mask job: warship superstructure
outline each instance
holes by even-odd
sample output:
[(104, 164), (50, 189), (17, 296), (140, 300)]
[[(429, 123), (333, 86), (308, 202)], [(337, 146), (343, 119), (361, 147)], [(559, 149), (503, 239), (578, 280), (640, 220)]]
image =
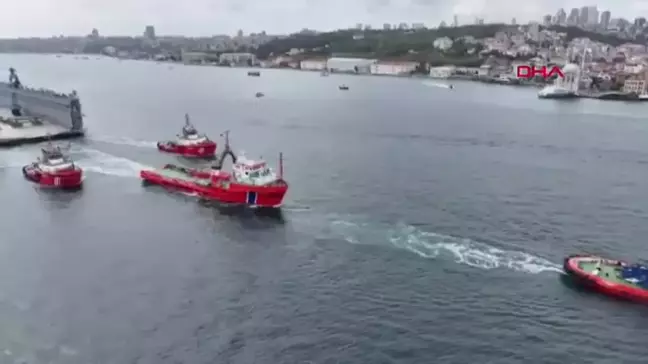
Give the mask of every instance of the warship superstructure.
[(68, 94), (61, 93), (46, 89), (39, 89), (27, 87), (22, 84), (15, 70), (10, 68), (9, 82), (0, 82), (0, 146), (10, 146), (27, 143), (35, 143), (55, 139), (66, 139), (84, 136), (83, 115), (79, 98), (75, 90)]

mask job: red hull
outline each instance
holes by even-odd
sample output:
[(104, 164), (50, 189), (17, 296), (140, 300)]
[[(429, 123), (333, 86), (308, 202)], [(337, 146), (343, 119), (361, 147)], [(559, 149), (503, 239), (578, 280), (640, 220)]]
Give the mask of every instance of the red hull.
[(59, 171), (55, 173), (49, 173), (41, 171), (35, 164), (23, 166), (23, 174), (27, 179), (44, 187), (63, 189), (72, 189), (81, 188), (83, 181), (83, 173), (80, 168), (76, 167), (74, 169)]
[(140, 171), (140, 176), (145, 182), (196, 194), (202, 198), (229, 204), (235, 204), (259, 207), (280, 207), (289, 185), (281, 180), (274, 184), (263, 186), (256, 186), (241, 184), (229, 181), (229, 175), (222, 172), (219, 177), (214, 177), (210, 172), (183, 168), (170, 165), (166, 165), (163, 170), (171, 170), (178, 172), (178, 176), (170, 176), (161, 171), (149, 170)]
[(172, 141), (168, 141), (166, 142), (158, 142), (157, 146), (160, 151), (181, 155), (185, 157), (196, 158), (212, 158), (215, 156), (217, 145), (214, 141), (207, 141), (203, 143), (199, 144), (191, 145), (179, 145)]
[[(648, 290), (619, 283), (612, 282), (603, 278), (581, 269), (578, 264), (578, 261), (584, 259), (602, 259), (600, 257), (584, 255), (576, 255), (565, 258), (564, 267), (565, 272), (576, 279), (580, 283), (593, 290), (606, 295), (622, 299), (645, 303), (648, 303)], [(618, 261), (603, 259), (606, 262), (620, 265), (625, 263)]]

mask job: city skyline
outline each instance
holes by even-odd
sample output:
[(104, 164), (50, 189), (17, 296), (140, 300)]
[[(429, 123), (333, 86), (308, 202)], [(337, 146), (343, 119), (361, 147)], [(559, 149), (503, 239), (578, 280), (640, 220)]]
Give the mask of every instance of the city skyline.
[(247, 33), (265, 31), (272, 34), (286, 34), (306, 28), (324, 31), (345, 28), (361, 23), (379, 27), (386, 23), (421, 23), (433, 28), (443, 21), (451, 25), (456, 14), (460, 24), (473, 24), (476, 17), (488, 22), (510, 22), (513, 17), (520, 23), (540, 21), (545, 14), (554, 14), (562, 7), (567, 13), (573, 8), (597, 6), (599, 13), (607, 9), (616, 17), (632, 18), (648, 14), (648, 5), (638, 1), (618, 0), (599, 0), (594, 3), (582, 1), (536, 0), (525, 2), (523, 7), (519, 1), (507, 0), (367, 0), (356, 2), (333, 0), (322, 2), (314, 0), (284, 0), (275, 3), (259, 0), (192, 0), (191, 5), (173, 0), (116, 0), (106, 3), (92, 3), (82, 0), (24, 0), (3, 5), (3, 13), (10, 14), (0, 22), (0, 38), (29, 37), (47, 37), (55, 35), (85, 35), (95, 28), (103, 35), (141, 35), (145, 25), (153, 25), (159, 35), (211, 36), (217, 34), (234, 34), (241, 28)]

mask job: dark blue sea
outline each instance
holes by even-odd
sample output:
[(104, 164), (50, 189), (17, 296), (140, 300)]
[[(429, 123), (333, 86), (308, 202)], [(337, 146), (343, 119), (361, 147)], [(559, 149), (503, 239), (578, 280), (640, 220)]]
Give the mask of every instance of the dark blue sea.
[[(24, 85), (79, 92), (86, 116), (87, 140), (72, 143), (71, 154), (88, 174), (81, 193), (44, 192), (22, 179), (20, 167), (38, 157), (38, 145), (0, 150), (0, 363), (132, 364), (380, 364), (647, 363), (648, 307), (619, 301), (578, 289), (562, 278), (562, 257), (582, 251), (631, 260), (648, 258), (648, 104), (586, 101), (538, 100), (534, 89), (463, 83), (450, 90), (432, 81), (265, 70), (260, 77), (248, 77), (246, 69), (187, 66), (107, 59), (2, 54), (0, 68), (16, 67)], [(262, 156), (276, 167), (279, 151), (284, 153), (285, 176), (291, 185), (281, 215), (203, 205), (191, 197), (141, 185), (137, 175), (141, 169), (186, 161), (156, 152), (155, 141), (174, 137), (181, 129), (187, 112), (198, 129), (215, 138), (228, 129), (233, 148), (252, 157)], [(337, 89), (342, 82), (351, 88), (345, 92)]]

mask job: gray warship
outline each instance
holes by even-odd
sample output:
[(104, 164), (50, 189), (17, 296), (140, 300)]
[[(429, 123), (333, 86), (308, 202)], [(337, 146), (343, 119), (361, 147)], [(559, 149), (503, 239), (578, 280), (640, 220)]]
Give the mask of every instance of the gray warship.
[(9, 74), (9, 82), (0, 82), (0, 147), (13, 146), (30, 143), (37, 143), (45, 141), (83, 137), (85, 133), (80, 100), (75, 90), (69, 94), (65, 94), (46, 89), (39, 89), (27, 87), (22, 84), (15, 70), (10, 67)]

